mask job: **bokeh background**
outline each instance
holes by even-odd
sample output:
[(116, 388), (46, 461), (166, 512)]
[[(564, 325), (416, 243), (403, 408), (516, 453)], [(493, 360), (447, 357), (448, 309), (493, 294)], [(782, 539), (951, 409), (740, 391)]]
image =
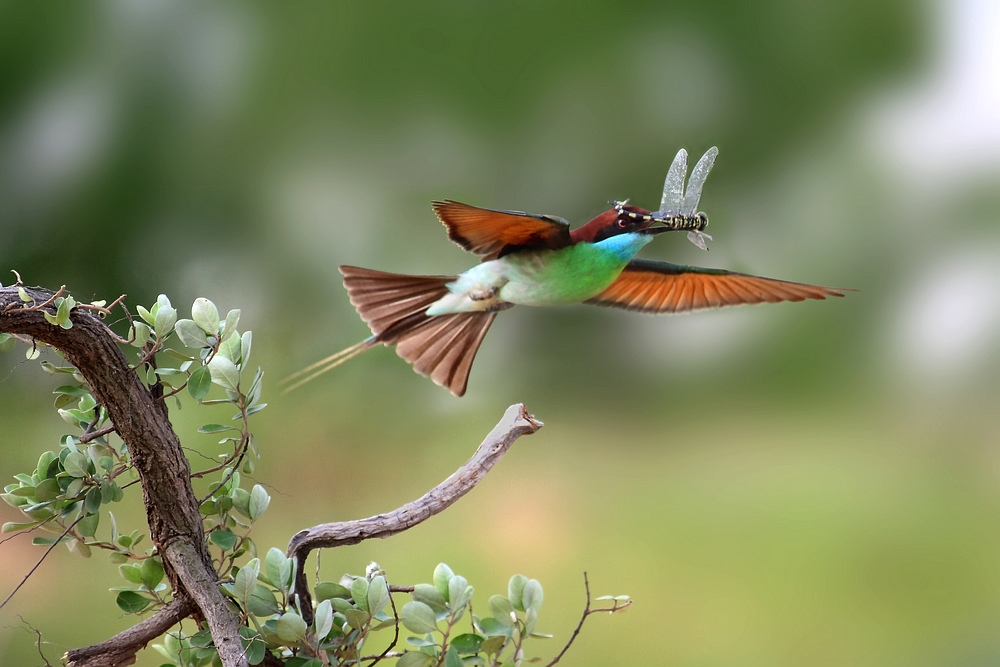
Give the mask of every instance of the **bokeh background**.
[[(265, 369), (270, 407), (254, 419), (263, 455), (255, 477), (274, 497), (255, 535), (259, 545), (283, 547), (299, 527), (384, 512), (423, 493), (462, 463), (511, 403), (522, 401), (547, 426), (518, 445), (478, 489), (450, 510), (405, 535), (322, 554), (322, 572), (328, 580), (377, 560), (397, 583), (426, 581), (439, 560), (468, 577), (485, 599), (517, 572), (542, 580), (547, 595), (540, 628), (558, 635), (540, 653), (553, 656), (583, 609), (582, 571), (588, 571), (594, 594), (632, 594), (636, 605), (622, 616), (592, 618), (567, 660), (570, 665), (983, 665), (1000, 663), (998, 568), (1000, 382), (1000, 9), (990, 0), (799, 2), (648, 2), (194, 3), (111, 0), (73, 4), (3, 3), (0, 19), (0, 269), (17, 269), (29, 285), (68, 286), (79, 299), (108, 298), (149, 305), (164, 291), (184, 313), (197, 295), (243, 311), (243, 328), (254, 329), (254, 360)], [(427, 204), (436, 198), (561, 215), (579, 224), (621, 197), (654, 208), (670, 158), (683, 146), (696, 157), (713, 144), (721, 153), (702, 199), (715, 239), (706, 255), (679, 236), (660, 238), (644, 255), (861, 290), (842, 299), (659, 318), (583, 307), (503, 312), (479, 354), (467, 397), (458, 401), (380, 348), (288, 396), (276, 392), (276, 379), (367, 335), (339, 283), (341, 262), (410, 273), (453, 273), (474, 261), (448, 241)], [(119, 583), (115, 566), (57, 550), (0, 615), (0, 664), (41, 664), (29, 626), (42, 630), (49, 659), (129, 626), (107, 589)], [(0, 477), (29, 468), (65, 429), (47, 397), (57, 382), (16, 351), (0, 358)], [(0, 593), (7, 594), (41, 552), (24, 538), (0, 544)], [(187, 405), (172, 417), (187, 445), (212, 456), (213, 440), (194, 431), (210, 411)], [(115, 507), (120, 526), (142, 527), (141, 510)], [(159, 655), (147, 650), (139, 665), (159, 665)], [(4, 505), (0, 520), (20, 520)]]

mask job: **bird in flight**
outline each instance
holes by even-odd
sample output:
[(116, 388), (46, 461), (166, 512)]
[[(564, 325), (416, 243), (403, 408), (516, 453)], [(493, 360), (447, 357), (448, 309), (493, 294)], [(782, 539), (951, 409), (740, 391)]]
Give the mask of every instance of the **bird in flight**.
[(395, 346), (397, 354), (424, 375), (459, 397), (465, 393), (473, 360), (497, 313), (516, 305), (539, 306), (585, 303), (650, 313), (675, 313), (725, 306), (842, 297), (847, 290), (767, 278), (717, 269), (692, 267), (634, 257), (658, 233), (687, 230), (690, 242), (706, 250), (708, 216), (697, 210), (703, 185), (719, 151), (713, 147), (698, 162), (685, 189), (687, 154), (682, 148), (675, 158), (666, 177), (660, 209), (654, 212), (621, 201), (575, 230), (564, 219), (555, 216), (479, 208), (451, 200), (433, 202), (432, 207), (453, 242), (482, 258), (479, 264), (456, 276), (411, 276), (351, 266), (339, 266), (352, 304), (373, 333), (368, 338), (309, 366), (284, 380), (287, 392), (377, 345)]

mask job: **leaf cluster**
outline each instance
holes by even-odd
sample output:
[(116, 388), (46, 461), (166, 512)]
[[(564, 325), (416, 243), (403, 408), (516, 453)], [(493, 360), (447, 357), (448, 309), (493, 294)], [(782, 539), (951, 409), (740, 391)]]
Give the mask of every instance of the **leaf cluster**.
[[(539, 660), (526, 657), (526, 640), (551, 637), (535, 631), (544, 595), (541, 583), (518, 574), (510, 579), (506, 596), (497, 594), (487, 599), (484, 613), (473, 612), (474, 587), (443, 563), (434, 568), (432, 582), (393, 588), (375, 563), (364, 576), (345, 575), (339, 582), (317, 582), (310, 610), (297, 607), (302, 598), (294, 593), (296, 561), (273, 547), (261, 558), (250, 532), (269, 507), (271, 498), (260, 483), (246, 489), (243, 483), (259, 453), (248, 419), (264, 408), (260, 368), (246, 381), (253, 335), (237, 330), (241, 311), (231, 309), (224, 318), (210, 300), (198, 297), (192, 305), (190, 318), (180, 318), (167, 296), (161, 294), (150, 308), (137, 307), (137, 319), (128, 314), (130, 331), (118, 341), (134, 351), (134, 370), (152, 394), (165, 400), (185, 390), (200, 406), (225, 405), (234, 408), (230, 425), (206, 422), (197, 431), (219, 437), (226, 450), (212, 466), (192, 473), (192, 479), (211, 479), (206, 495), (198, 500), (206, 544), (218, 581), (240, 623), (239, 633), (247, 662), (303, 667), (373, 664), (393, 658), (400, 667), (509, 666)], [(94, 548), (107, 550), (124, 583), (111, 588), (121, 611), (134, 615), (159, 609), (171, 601), (172, 591), (164, 564), (154, 545), (140, 551), (145, 536), (140, 530), (122, 531), (106, 505), (121, 501), (138, 479), (127, 448), (80, 373), (73, 366), (41, 361), (44, 371), (69, 378), (54, 390), (56, 412), (74, 431), (61, 437), (59, 449), (42, 453), (33, 471), (17, 474), (0, 496), (29, 520), (3, 524), (3, 532), (45, 530), (56, 536), (34, 536), (34, 544), (47, 547), (46, 555), (60, 542), (86, 558)], [(178, 628), (153, 647), (169, 664), (183, 667), (222, 664), (204, 623), (192, 635)], [(104, 301), (82, 306), (63, 290), (40, 304), (21, 288), (22, 309), (41, 311), (50, 325), (71, 329), (73, 308), (88, 308), (106, 316)], [(0, 352), (9, 350), (19, 341), (31, 343), (27, 357), (36, 358), (44, 344), (0, 333)], [(393, 596), (407, 592), (411, 599), (398, 609)], [(102, 515), (106, 515), (107, 537), (97, 537)], [(392, 640), (373, 640), (373, 634), (392, 630)], [(613, 612), (630, 604), (615, 598)], [(379, 654), (369, 648), (372, 643), (386, 647)], [(402, 630), (406, 648), (397, 651)]]

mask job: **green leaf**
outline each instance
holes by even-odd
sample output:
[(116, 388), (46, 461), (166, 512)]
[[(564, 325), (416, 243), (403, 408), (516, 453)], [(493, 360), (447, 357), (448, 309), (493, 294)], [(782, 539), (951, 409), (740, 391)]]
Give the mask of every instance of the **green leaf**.
[(250, 495), (249, 508), (249, 518), (254, 521), (261, 516), (267, 508), (270, 502), (270, 498), (266, 491), (261, 485), (257, 484), (253, 488)]
[(152, 323), (153, 329), (158, 337), (163, 338), (167, 336), (172, 330), (177, 320), (177, 311), (171, 305), (169, 300), (165, 295), (161, 294), (157, 300), (157, 310), (154, 319)]
[(367, 594), (367, 600), (368, 610), (372, 615), (376, 614), (389, 604), (389, 593), (387, 583), (384, 576), (379, 575), (373, 578), (369, 584)]
[(206, 434), (213, 434), (228, 431), (238, 431), (240, 430), (232, 426), (220, 425), (222, 424), (209, 423), (211, 424), (205, 424), (198, 428), (198, 432)]
[(276, 632), (283, 641), (290, 642), (304, 642), (308, 627), (300, 615), (293, 611), (289, 611), (280, 616), (276, 622)]
[(180, 341), (185, 347), (196, 350), (210, 346), (208, 339), (204, 331), (192, 319), (179, 319), (174, 326), (174, 330)]
[(120, 591), (116, 598), (116, 603), (120, 609), (126, 613), (138, 613), (145, 609), (148, 605), (152, 603), (152, 600), (134, 591)]
[(450, 645), (455, 648), (459, 653), (466, 654), (474, 654), (479, 652), (481, 646), (485, 640), (485, 637), (472, 633), (466, 633), (453, 638)]
[(240, 380), (240, 375), (239, 371), (233, 362), (224, 356), (217, 354), (211, 361), (208, 367), (211, 373), (212, 381), (227, 389), (237, 391)]
[(320, 582), (314, 588), (316, 600), (321, 601), (333, 598), (344, 599), (350, 597), (350, 591), (346, 588), (338, 583), (332, 582)]
[(445, 653), (444, 658), (444, 667), (464, 667), (464, 663), (455, 648), (452, 644)]
[(79, 451), (71, 451), (63, 461), (64, 471), (73, 477), (82, 478), (88, 476), (88, 464), (87, 457)]
[(447, 602), (449, 593), (449, 582), (454, 577), (454, 573), (449, 566), (444, 563), (441, 563), (434, 569), (433, 580), (434, 585)]
[(487, 617), (479, 620), (477, 624), (479, 631), (484, 635), (488, 637), (510, 637), (513, 631), (513, 627), (509, 617), (507, 617), (506, 624), (500, 622), (496, 619), (491, 617)]
[(155, 321), (155, 311), (159, 308), (155, 303), (151, 312), (139, 304), (136, 308), (137, 312), (142, 319), (151, 327)]
[(349, 626), (357, 630), (361, 630), (369, 621), (371, 617), (367, 612), (353, 608), (349, 608), (342, 612), (346, 619)]
[(333, 626), (333, 610), (332, 605), (328, 599), (317, 605), (314, 621), (315, 633), (316, 637), (322, 639), (329, 633)]
[(400, 620), (408, 630), (421, 634), (430, 632), (434, 632), (438, 630), (436, 617), (434, 612), (430, 607), (423, 603), (414, 601), (404, 605), (399, 614)]
[(188, 390), (190, 395), (196, 400), (201, 401), (208, 393), (212, 383), (212, 377), (210, 368), (206, 366), (200, 366), (193, 372), (188, 380)]
[(96, 533), (98, 527), (100, 515), (99, 513), (93, 513), (80, 520), (76, 528), (79, 534), (85, 537), (93, 537)]
[(233, 490), (231, 497), (234, 508), (245, 517), (250, 519), (249, 512), (250, 494), (245, 489), (237, 488)]
[(81, 478), (74, 478), (67, 486), (63, 494), (67, 498), (75, 498), (80, 495), (85, 484), (85, 480)]
[(34, 497), (39, 502), (45, 502), (52, 501), (62, 493), (57, 479), (53, 478), (47, 478), (42, 480), (34, 490)]
[(140, 566), (140, 574), (142, 583), (148, 590), (154, 590), (164, 577), (164, 570), (158, 558), (154, 557), (150, 557), (143, 560)]
[(293, 656), (284, 661), (284, 667), (323, 667), (323, 663), (319, 660), (315, 658), (308, 658), (300, 656)]
[(271, 548), (266, 555), (264, 561), (264, 568), (266, 577), (273, 586), (284, 593), (288, 591), (291, 583), (293, 565), (293, 561), (289, 558), (285, 556), (283, 552), (276, 548)]
[(252, 331), (245, 331), (241, 337), (241, 360), (244, 367), (249, 361), (252, 344)]
[(495, 655), (501, 651), (508, 637), (501, 635), (495, 635), (488, 638), (483, 642), (479, 650), (487, 655)]
[(258, 582), (247, 600), (247, 610), (252, 614), (259, 617), (267, 617), (281, 612), (281, 608), (273, 591)]
[(513, 607), (509, 600), (499, 595), (494, 595), (488, 601), (488, 606), (494, 619), (501, 624), (509, 627), (513, 625), (512, 615), (514, 611)]
[(102, 503), (102, 494), (99, 487), (91, 487), (89, 491), (87, 492), (84, 503), (84, 511), (91, 514), (95, 513), (99, 510)]
[(219, 335), (220, 339), (223, 340), (227, 339), (229, 335), (231, 335), (237, 326), (240, 318), (241, 311), (238, 309), (231, 309), (228, 313), (221, 331)]
[(449, 608), (454, 612), (462, 609), (468, 602), (472, 594), (472, 589), (468, 584), (467, 580), (462, 575), (456, 575), (449, 581)]
[(135, 321), (133, 324), (133, 332), (132, 341), (129, 345), (142, 349), (151, 338), (151, 330), (150, 326), (143, 322)]
[(526, 610), (523, 601), (523, 593), (525, 586), (529, 579), (520, 573), (511, 577), (508, 586), (508, 597), (514, 609), (521, 611)]
[(2, 333), (0, 336), (0, 352), (6, 352), (12, 350), (16, 343), (16, 340), (12, 334)]
[(368, 612), (368, 591), (369, 585), (367, 580), (361, 576), (353, 580), (350, 589), (356, 607), (363, 611)]
[(81, 386), (69, 385), (62, 385), (53, 390), (52, 394), (66, 394), (78, 398), (82, 398), (90, 394), (89, 390)]
[(257, 583), (257, 574), (252, 567), (244, 567), (239, 570), (234, 579), (233, 586), (233, 594), (236, 599), (245, 604), (253, 593)]
[(447, 611), (447, 604), (443, 595), (431, 584), (422, 583), (415, 585), (412, 596), (415, 601), (421, 602), (427, 605), (437, 612), (442, 612)]
[(405, 641), (409, 644), (413, 646), (420, 647), (430, 647), (437, 646), (437, 642), (429, 640), (424, 637), (428, 636), (426, 635), (418, 637), (414, 636), (406, 637)]
[(75, 299), (69, 296), (65, 297), (61, 297), (56, 300), (57, 310), (54, 323), (59, 325), (66, 329), (70, 329), (72, 325), (69, 319), (71, 310), (76, 304)]
[(396, 667), (425, 667), (433, 662), (433, 658), (431, 655), (418, 651), (410, 651), (405, 653), (402, 657), (397, 660)]
[(210, 539), (212, 543), (226, 551), (232, 550), (235, 546), (238, 540), (237, 536), (232, 531), (228, 529), (224, 529), (216, 530), (210, 533)]
[(15, 532), (32, 528), (40, 524), (40, 521), (34, 521), (32, 522), (19, 523), (13, 522), (5, 522), (0, 529), (0, 533), (4, 533)]
[(219, 328), (220, 320), (218, 310), (214, 303), (207, 299), (202, 297), (195, 298), (192, 308), (192, 318), (195, 324), (206, 334), (216, 336), (219, 334)]
[(541, 607), (544, 597), (542, 586), (538, 580), (532, 579), (526, 583), (523, 592), (523, 604), (525, 610), (533, 610), (537, 614)]
[(128, 563), (126, 564), (120, 565), (118, 569), (120, 576), (126, 580), (134, 584), (142, 584), (141, 566), (137, 563)]

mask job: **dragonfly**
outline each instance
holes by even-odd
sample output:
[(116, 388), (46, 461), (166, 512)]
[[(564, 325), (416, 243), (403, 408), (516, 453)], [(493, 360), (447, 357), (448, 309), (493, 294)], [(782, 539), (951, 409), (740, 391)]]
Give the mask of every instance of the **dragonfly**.
[(685, 187), (688, 157), (687, 151), (683, 148), (678, 151), (668, 171), (664, 185), (660, 209), (652, 214), (657, 217), (674, 220), (679, 229), (688, 229), (687, 239), (702, 250), (708, 251), (706, 239), (713, 240), (712, 236), (704, 232), (709, 223), (708, 216), (703, 212), (697, 211), (704, 185), (718, 155), (718, 148), (713, 146), (697, 162)]

